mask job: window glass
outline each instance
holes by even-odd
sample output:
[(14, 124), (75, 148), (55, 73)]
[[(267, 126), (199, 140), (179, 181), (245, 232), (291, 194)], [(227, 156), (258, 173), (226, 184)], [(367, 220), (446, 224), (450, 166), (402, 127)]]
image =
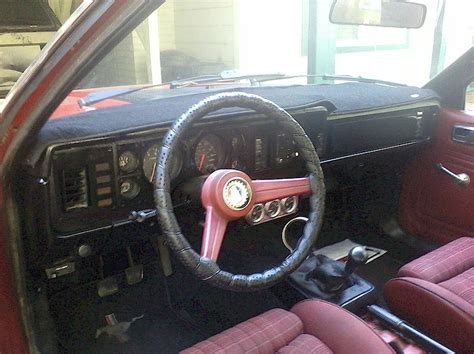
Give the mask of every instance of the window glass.
[[(160, 8), (141, 24), (104, 58), (76, 88), (81, 89), (166, 82), (201, 75), (217, 74), (226, 70), (234, 70), (243, 74), (283, 73), (288, 75), (327, 74), (360, 76), (417, 86), (421, 86), (450, 64), (474, 44), (474, 23), (471, 15), (474, 11), (474, 0), (416, 0), (428, 6), (425, 24), (418, 29), (383, 28), (366, 26), (338, 25), (330, 23), (328, 15), (333, 0), (168, 0)], [(29, 53), (23, 47), (29, 46), (32, 40), (18, 42), (12, 34), (10, 43), (0, 43), (0, 98), (5, 95), (24, 70), (26, 65), (35, 57), (53, 33), (38, 31)], [(47, 5), (62, 23), (81, 1), (75, 0), (50, 0), (42, 2), (38, 0), (3, 0), (10, 6), (24, 6), (31, 2)], [(275, 85), (311, 82), (315, 80), (304, 78), (267, 83)], [(22, 13), (18, 9), (11, 18), (2, 10), (0, 17), (4, 21), (14, 21)], [(12, 73), (11, 62), (15, 67)]]
[(41, 29), (56, 30), (59, 28), (59, 22), (45, 1), (33, 0), (2, 0), (0, 3), (1, 10), (0, 21), (0, 30), (4, 32), (16, 30), (22, 30), (37, 31)]
[[(80, 86), (80, 88), (163, 82), (201, 75), (216, 74), (224, 70), (237, 70), (242, 73), (284, 73), (290, 75), (304, 75), (310, 72), (318, 75), (331, 74), (360, 76), (418, 86), (423, 85), (473, 45), (474, 26), (468, 14), (474, 12), (474, 2), (467, 0), (447, 2), (436, 0), (417, 0), (427, 6), (427, 14), (425, 24), (419, 29), (386, 28), (366, 26), (336, 25), (329, 22), (328, 16), (332, 1), (286, 0), (204, 0), (190, 2), (185, 0), (169, 0), (108, 56)], [(278, 82), (278, 84), (307, 83), (306, 78)], [(316, 49), (312, 54), (308, 50), (312, 44)], [(312, 34), (308, 32), (310, 28), (314, 29)]]

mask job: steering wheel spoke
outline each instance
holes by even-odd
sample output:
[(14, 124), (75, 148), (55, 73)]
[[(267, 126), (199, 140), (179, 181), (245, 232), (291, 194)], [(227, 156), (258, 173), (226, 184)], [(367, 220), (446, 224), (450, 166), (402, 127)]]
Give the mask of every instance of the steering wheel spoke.
[(219, 255), (225, 232), (228, 224), (228, 220), (219, 214), (216, 209), (211, 206), (206, 208), (206, 214), (203, 235), (201, 250), (201, 256), (208, 258), (214, 261), (216, 261)]
[(264, 203), (272, 200), (285, 198), (287, 197), (309, 195), (311, 194), (311, 189), (309, 177), (302, 178), (283, 179), (261, 180), (252, 180), (252, 188), (254, 196), (254, 203)]

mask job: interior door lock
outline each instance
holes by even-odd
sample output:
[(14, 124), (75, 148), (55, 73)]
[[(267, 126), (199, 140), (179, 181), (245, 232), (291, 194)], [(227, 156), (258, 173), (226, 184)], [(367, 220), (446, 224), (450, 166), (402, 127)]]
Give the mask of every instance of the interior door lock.
[(468, 174), (464, 173), (455, 174), (455, 173), (449, 170), (440, 163), (436, 163), (438, 164), (434, 164), (434, 166), (437, 170), (451, 178), (455, 183), (462, 186), (466, 186), (470, 184), (470, 178)]

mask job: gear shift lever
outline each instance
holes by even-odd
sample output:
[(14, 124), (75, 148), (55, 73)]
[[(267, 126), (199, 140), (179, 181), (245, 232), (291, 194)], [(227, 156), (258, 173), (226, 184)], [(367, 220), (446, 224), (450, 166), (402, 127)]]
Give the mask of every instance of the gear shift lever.
[(327, 292), (338, 292), (346, 286), (350, 286), (350, 282), (351, 276), (356, 269), (367, 261), (368, 255), (364, 246), (356, 246), (350, 250), (347, 261), (345, 265), (341, 262), (335, 261), (321, 255), (315, 257), (316, 265), (313, 270), (307, 273), (305, 277), (307, 279), (312, 279), (317, 282), (322, 289)]
[(351, 249), (348, 255), (348, 257), (344, 270), (345, 276), (348, 277), (361, 265), (365, 264), (368, 258), (368, 254), (365, 247), (361, 246), (356, 246)]
[(350, 250), (345, 265), (343, 262), (334, 260), (322, 254), (313, 254), (304, 261), (300, 268), (290, 275), (290, 283), (303, 295), (308, 298), (317, 298), (332, 302), (348, 308), (359, 309), (374, 300), (374, 286), (356, 274), (354, 273), (358, 267), (366, 263), (369, 254), (365, 246), (356, 246)]

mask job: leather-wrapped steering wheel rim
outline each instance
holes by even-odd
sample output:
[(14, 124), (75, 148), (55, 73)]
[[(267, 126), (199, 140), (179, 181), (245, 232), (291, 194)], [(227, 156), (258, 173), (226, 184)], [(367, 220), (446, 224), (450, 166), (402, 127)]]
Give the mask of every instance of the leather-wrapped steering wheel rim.
[[(160, 224), (168, 245), (183, 265), (200, 279), (219, 288), (235, 291), (256, 291), (270, 287), (281, 281), (298, 268), (308, 255), (317, 239), (322, 223), (324, 211), (325, 190), (323, 174), (318, 156), (311, 141), (303, 129), (290, 114), (271, 101), (256, 95), (239, 92), (229, 92), (214, 95), (207, 98), (194, 105), (175, 122), (164, 137), (162, 146), (157, 159), (154, 184), (154, 195), (158, 218)], [(304, 160), (308, 173), (310, 212), (302, 235), (293, 251), (279, 265), (260, 273), (248, 275), (230, 273), (221, 269), (216, 262), (195, 252), (182, 232), (173, 210), (170, 186), (170, 175), (172, 156), (177, 147), (179, 141), (193, 124), (208, 114), (222, 109), (232, 107), (245, 108), (263, 114), (280, 125), (286, 132), (290, 133), (297, 146), (300, 156)]]

